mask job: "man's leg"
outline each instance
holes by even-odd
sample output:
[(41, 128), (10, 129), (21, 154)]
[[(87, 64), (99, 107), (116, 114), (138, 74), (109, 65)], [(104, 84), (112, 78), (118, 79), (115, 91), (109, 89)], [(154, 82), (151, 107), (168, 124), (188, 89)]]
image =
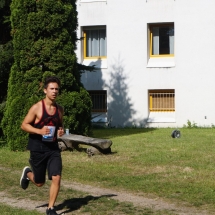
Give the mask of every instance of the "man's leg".
[(45, 153), (39, 152), (30, 151), (30, 157), (29, 162), (31, 166), (31, 168), (27, 166), (24, 168), (20, 179), (20, 184), (21, 186), (24, 190), (28, 188), (29, 182), (30, 181), (36, 185), (36, 186), (40, 187), (44, 185), (45, 181), (46, 168), (47, 164), (46, 159), (47, 161)]
[(32, 171), (27, 173), (27, 176), (32, 183), (39, 187), (43, 186), (45, 184), (46, 166), (46, 154), (42, 152), (35, 152), (31, 151), (30, 153), (30, 157), (29, 161)]
[(24, 190), (28, 188), (29, 184), (30, 181), (36, 185), (36, 186), (40, 187), (44, 185), (44, 183), (36, 183), (34, 180), (34, 175), (31, 169), (29, 169), (31, 168), (27, 166), (25, 167), (24, 167), (20, 180), (20, 185)]
[(52, 180), (51, 184), (50, 189), (49, 201), (48, 208), (50, 208), (54, 207), (55, 202), (57, 198), (59, 192), (61, 179), (62, 165), (62, 160), (60, 151), (53, 151), (49, 153), (51, 154), (50, 155), (47, 167), (48, 171), (48, 176), (49, 180)]
[(50, 188), (50, 192), (49, 201), (48, 208), (54, 207), (54, 205), (58, 195), (60, 187), (61, 177), (60, 175), (55, 175), (57, 176), (52, 176), (52, 180)]
[(27, 175), (28, 179), (34, 184), (39, 187), (43, 186), (45, 184), (43, 183), (36, 183), (34, 180), (34, 176), (33, 172), (28, 172)]

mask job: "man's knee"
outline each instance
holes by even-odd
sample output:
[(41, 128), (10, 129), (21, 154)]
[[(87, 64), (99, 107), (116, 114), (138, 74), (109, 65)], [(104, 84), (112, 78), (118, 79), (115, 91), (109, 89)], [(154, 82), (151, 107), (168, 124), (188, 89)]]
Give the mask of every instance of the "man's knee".
[(33, 178), (32, 181), (37, 187), (41, 187), (45, 184), (45, 180), (42, 180), (38, 178), (35, 178), (33, 174)]
[(61, 180), (61, 176), (59, 175), (56, 175), (52, 176), (52, 182), (55, 183), (60, 183)]
[(45, 183), (36, 183), (34, 184), (38, 187), (42, 187)]

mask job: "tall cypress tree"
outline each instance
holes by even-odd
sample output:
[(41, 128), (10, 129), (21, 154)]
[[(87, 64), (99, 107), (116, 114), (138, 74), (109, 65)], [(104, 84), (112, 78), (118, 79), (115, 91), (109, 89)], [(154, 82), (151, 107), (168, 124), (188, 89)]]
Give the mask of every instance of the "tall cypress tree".
[(21, 123), (31, 105), (44, 97), (43, 90), (43, 81), (47, 76), (54, 75), (58, 77), (61, 81), (61, 89), (58, 101), (64, 108), (65, 113), (64, 120), (65, 126), (69, 128), (72, 133), (87, 135), (90, 129), (91, 111), (91, 100), (88, 93), (84, 88), (80, 81), (80, 73), (77, 67), (77, 61), (75, 53), (76, 43), (77, 38), (76, 34), (77, 22), (77, 16), (75, 0), (13, 0), (11, 6), (11, 20), (14, 54), (14, 63), (11, 69), (8, 85), (8, 90), (6, 106), (2, 123), (2, 127), (9, 146), (11, 150), (24, 150), (27, 143), (27, 135), (20, 128)]
[[(10, 68), (13, 62), (13, 50), (10, 33), (10, 24), (9, 20), (10, 14), (10, 0), (0, 0), (0, 27), (1, 31), (0, 36), (0, 90), (0, 122), (1, 122), (3, 115), (4, 110), (7, 91), (8, 80), (9, 76)], [(3, 135), (3, 132), (1, 126), (0, 127), (0, 139)]]

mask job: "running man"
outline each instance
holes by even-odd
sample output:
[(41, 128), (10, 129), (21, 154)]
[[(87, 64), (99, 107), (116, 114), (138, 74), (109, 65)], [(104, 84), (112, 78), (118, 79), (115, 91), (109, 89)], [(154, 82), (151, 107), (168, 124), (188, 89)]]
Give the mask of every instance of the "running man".
[(59, 91), (60, 83), (59, 79), (53, 76), (45, 79), (44, 88), (45, 98), (32, 106), (29, 110), (22, 123), (21, 128), (29, 134), (29, 139), (27, 149), (30, 150), (30, 157), (29, 161), (31, 168), (27, 166), (24, 168), (21, 176), (20, 183), (21, 186), (24, 190), (27, 189), (30, 181), (35, 185), (39, 187), (43, 186), (45, 184), (46, 174), (46, 169), (48, 173), (48, 179), (52, 180), (49, 193), (49, 198), (48, 207), (46, 211), (46, 215), (57, 215), (57, 214), (54, 208), (54, 205), (57, 198), (60, 187), (62, 167), (62, 162), (61, 155), (57, 140), (57, 136), (61, 136), (64, 134), (63, 125), (63, 108), (56, 103), (55, 101)]

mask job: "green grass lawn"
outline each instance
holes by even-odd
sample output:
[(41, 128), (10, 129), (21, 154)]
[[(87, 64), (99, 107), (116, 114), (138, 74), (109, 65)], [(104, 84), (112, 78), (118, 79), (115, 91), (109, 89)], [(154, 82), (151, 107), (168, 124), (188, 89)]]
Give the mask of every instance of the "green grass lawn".
[[(71, 152), (62, 152), (63, 164), (63, 180), (78, 182), (91, 185), (119, 190), (125, 190), (142, 195), (155, 196), (162, 197), (171, 201), (185, 202), (200, 208), (206, 208), (215, 211), (215, 128), (181, 128), (181, 137), (176, 139), (171, 137), (171, 133), (173, 129), (169, 128), (150, 129), (130, 128), (122, 129), (99, 129), (93, 131), (93, 137), (111, 139), (113, 142), (111, 155), (98, 155), (90, 157), (84, 152), (79, 152), (75, 151)], [(0, 149), (0, 172), (2, 172), (2, 179), (0, 185), (0, 191), (5, 191), (10, 192), (10, 186), (15, 187), (14, 182), (16, 173), (5, 173), (1, 168), (8, 168), (17, 171), (21, 171), (24, 166), (28, 164), (28, 160), (29, 152), (10, 152), (5, 146)], [(15, 194), (11, 190), (11, 195), (19, 195), (19, 191)], [(88, 205), (82, 209), (87, 210)], [(83, 144), (81, 148), (87, 148)], [(128, 207), (123, 205), (121, 209)], [(103, 199), (104, 206), (106, 200)], [(11, 174), (12, 178), (7, 176)], [(153, 213), (144, 213), (148, 215)]]
[(0, 204), (1, 214), (6, 215), (29, 215), (29, 212), (32, 215), (42, 215), (42, 213), (39, 213), (35, 211), (31, 211), (31, 212), (23, 210), (24, 209), (21, 209), (10, 207), (1, 203)]

